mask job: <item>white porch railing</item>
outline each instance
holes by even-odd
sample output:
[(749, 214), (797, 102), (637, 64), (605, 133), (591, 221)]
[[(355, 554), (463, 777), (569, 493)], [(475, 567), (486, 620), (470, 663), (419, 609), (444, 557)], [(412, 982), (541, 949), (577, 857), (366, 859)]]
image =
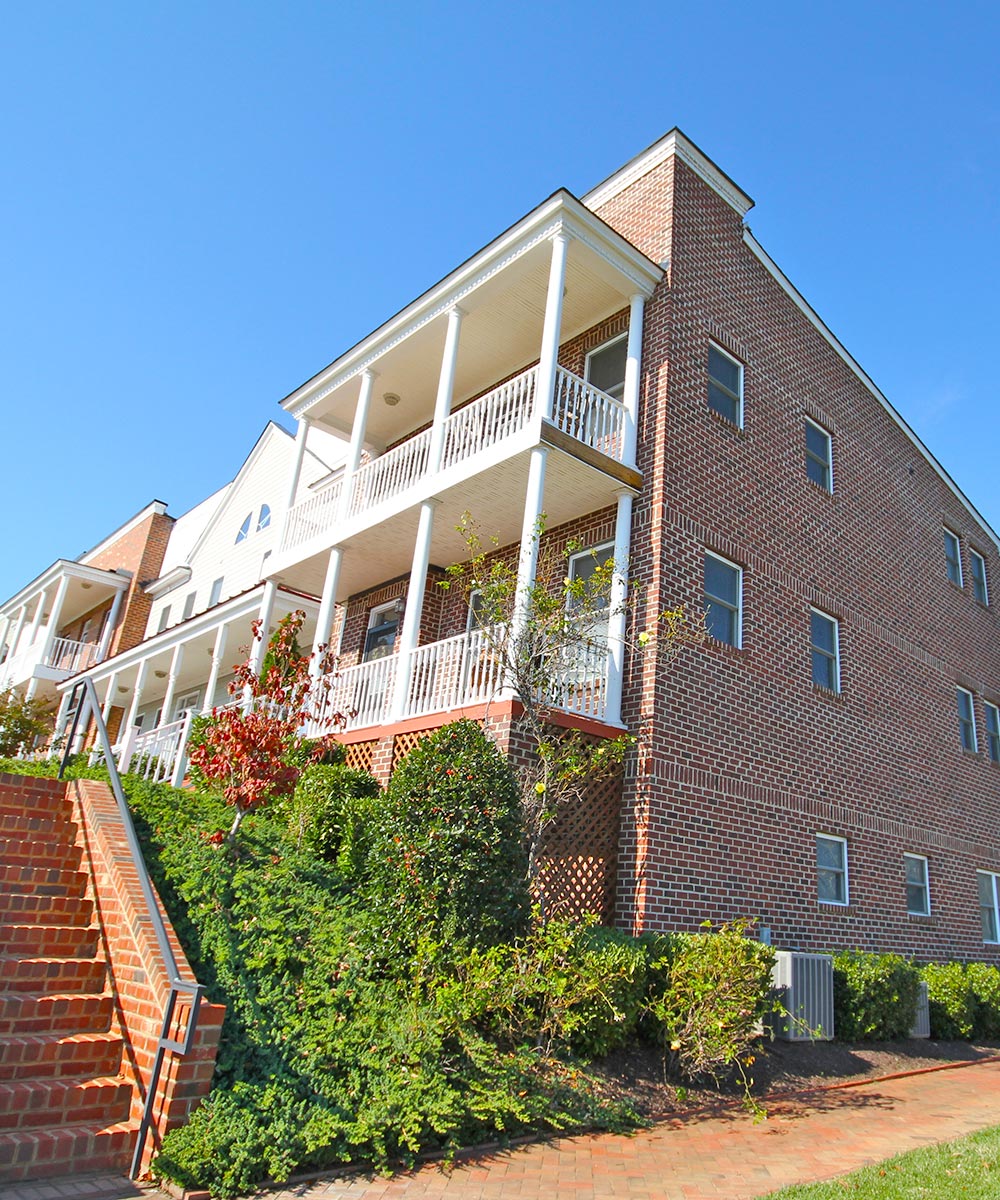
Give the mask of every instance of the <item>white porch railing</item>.
[(75, 673), (86, 669), (96, 661), (99, 649), (98, 643), (82, 642), (64, 638), (56, 638), (44, 665), (57, 669)]
[(536, 384), (537, 368), (533, 367), (494, 389), (485, 396), (453, 413), (445, 423), (444, 448), (441, 469), (445, 470), (471, 458), (513, 436), (524, 428), (531, 414)]
[(179, 786), (186, 761), (186, 748), (193, 714), (188, 713), (183, 718), (137, 734), (131, 739), (127, 739), (118, 747), (119, 771), (134, 773), (153, 782), (172, 781)]
[(503, 684), (503, 666), (499, 656), (493, 652), (490, 634), (482, 629), (448, 639), (420, 646), (413, 652), (409, 693), (404, 717), (451, 710), (459, 707), (485, 703), (495, 698)]
[(287, 548), (304, 543), (311, 537), (330, 527), (336, 522), (340, 509), (343, 485), (341, 480), (337, 480), (324, 489), (303, 501), (290, 510), (282, 539), (282, 548)]
[(624, 405), (565, 369), (557, 369), (552, 421), (560, 430), (605, 455), (620, 462), (622, 456), (625, 415)]
[[(331, 732), (347, 731), (383, 723), (387, 718), (392, 701), (397, 659), (390, 655), (350, 667), (326, 677), (326, 686), (316, 719), (306, 724), (306, 735), (312, 737), (322, 736)], [(332, 724), (334, 717), (342, 719)]]

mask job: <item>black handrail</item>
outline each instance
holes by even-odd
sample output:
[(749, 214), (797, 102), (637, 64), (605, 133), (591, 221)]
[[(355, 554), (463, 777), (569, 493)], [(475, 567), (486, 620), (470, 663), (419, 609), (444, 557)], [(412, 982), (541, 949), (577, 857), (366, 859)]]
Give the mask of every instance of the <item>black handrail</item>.
[[(111, 787), (117, 803), (131, 854), (170, 982), (169, 994), (129, 1174), (132, 1179), (137, 1178), (147, 1135), (152, 1122), (154, 1100), (165, 1052), (169, 1050), (183, 1056), (190, 1052), (195, 1036), (204, 987), (195, 980), (185, 980), (181, 976), (145, 863), (114, 758), (110, 740), (93, 681), (87, 676), (75, 684), (70, 694), (69, 708), (72, 715), (57, 776), (62, 780), (78, 730), (86, 717), (93, 717), (109, 775)], [(169, 1036), (180, 993), (190, 994), (190, 1009), (185, 1036), (182, 1040)]]

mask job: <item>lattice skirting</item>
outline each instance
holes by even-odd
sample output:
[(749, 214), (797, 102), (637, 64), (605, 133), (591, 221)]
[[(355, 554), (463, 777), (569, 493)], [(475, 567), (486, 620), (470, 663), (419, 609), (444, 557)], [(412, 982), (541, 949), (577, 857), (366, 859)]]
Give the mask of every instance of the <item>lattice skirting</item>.
[(402, 733), (395, 736), (393, 743), (393, 749), (392, 770), (394, 771), (400, 763), (418, 743), (436, 730), (425, 730)]
[(373, 740), (348, 744), (345, 747), (345, 765), (350, 768), (370, 772), (373, 764), (374, 755), (378, 742)]

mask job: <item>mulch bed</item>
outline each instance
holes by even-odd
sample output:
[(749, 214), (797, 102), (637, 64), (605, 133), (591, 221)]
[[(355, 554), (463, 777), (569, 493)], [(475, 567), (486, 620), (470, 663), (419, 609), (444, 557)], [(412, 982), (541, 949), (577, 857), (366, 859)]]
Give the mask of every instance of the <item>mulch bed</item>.
[[(754, 1079), (753, 1094), (766, 1104), (767, 1096), (845, 1084), (1000, 1055), (1000, 1044), (951, 1041), (906, 1040), (897, 1042), (865, 1043), (820, 1042), (812, 1043), (767, 1042), (760, 1045), (748, 1074)], [(743, 1091), (736, 1079), (714, 1086), (708, 1081), (699, 1086), (689, 1086), (679, 1093), (675, 1083), (665, 1079), (662, 1054), (658, 1049), (639, 1042), (591, 1065), (589, 1073), (597, 1078), (600, 1091), (608, 1098), (629, 1101), (644, 1119), (653, 1120), (741, 1098)]]

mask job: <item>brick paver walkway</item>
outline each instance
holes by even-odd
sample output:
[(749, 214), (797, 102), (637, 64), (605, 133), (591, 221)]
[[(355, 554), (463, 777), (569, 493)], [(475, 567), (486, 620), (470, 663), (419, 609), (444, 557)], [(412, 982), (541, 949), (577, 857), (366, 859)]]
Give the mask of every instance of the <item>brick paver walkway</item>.
[[(446, 1172), (433, 1165), (388, 1180), (354, 1176), (303, 1183), (266, 1194), (268, 1200), (543, 1200), (557, 1196), (588, 1200), (621, 1197), (637, 1200), (735, 1200), (760, 1196), (787, 1184), (825, 1179), (912, 1148), (951, 1139), (1000, 1122), (1000, 1062), (989, 1062), (813, 1094), (771, 1104), (767, 1121), (755, 1125), (741, 1110), (673, 1119), (634, 1136), (596, 1135), (574, 1137), (485, 1155)], [(18, 1185), (1, 1193), (5, 1200), (44, 1200), (28, 1185)], [(137, 1191), (123, 1184), (114, 1200), (131, 1200)], [(74, 1192), (49, 1192), (47, 1197), (72, 1196)], [(145, 1195), (159, 1200), (159, 1192)]]

